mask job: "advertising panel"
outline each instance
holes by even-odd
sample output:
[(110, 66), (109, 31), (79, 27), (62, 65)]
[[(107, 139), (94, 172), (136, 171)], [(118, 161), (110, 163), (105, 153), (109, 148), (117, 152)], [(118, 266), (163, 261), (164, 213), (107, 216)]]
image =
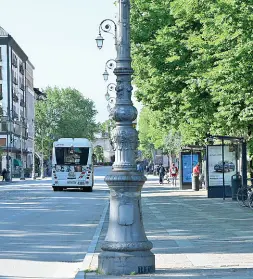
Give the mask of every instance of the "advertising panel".
[(198, 154), (182, 154), (182, 171), (183, 183), (191, 183), (192, 181), (192, 171), (194, 166), (199, 162), (198, 158)]
[[(223, 186), (223, 172), (222, 151), (222, 146), (208, 146), (208, 162), (209, 186)], [(231, 176), (235, 174), (236, 172), (236, 155), (234, 150), (230, 150), (229, 146), (224, 146), (224, 184), (227, 186), (231, 186)]]

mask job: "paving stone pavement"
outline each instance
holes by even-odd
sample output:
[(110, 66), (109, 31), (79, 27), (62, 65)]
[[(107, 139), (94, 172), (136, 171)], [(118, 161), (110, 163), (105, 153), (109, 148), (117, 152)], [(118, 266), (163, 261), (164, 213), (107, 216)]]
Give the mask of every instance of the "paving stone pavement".
[[(152, 250), (156, 258), (156, 273), (148, 275), (120, 276), (112, 276), (100, 275), (93, 273), (79, 274), (80, 278), (143, 278), (185, 278), (197, 279), (204, 278), (217, 278), (236, 279), (234, 278), (246, 279), (253, 278), (253, 211), (248, 208), (239, 206), (237, 202), (233, 201), (229, 197), (224, 201), (221, 199), (208, 199), (205, 190), (194, 192), (190, 190), (182, 191), (176, 187), (172, 187), (168, 184), (160, 185), (157, 182), (157, 177), (149, 176), (146, 184), (144, 185), (142, 193), (142, 204), (144, 223), (146, 234), (149, 240), (151, 240), (154, 246)], [(100, 245), (106, 235), (108, 224), (108, 213), (107, 213), (93, 258), (90, 265), (90, 271), (97, 269), (97, 256), (100, 251)]]

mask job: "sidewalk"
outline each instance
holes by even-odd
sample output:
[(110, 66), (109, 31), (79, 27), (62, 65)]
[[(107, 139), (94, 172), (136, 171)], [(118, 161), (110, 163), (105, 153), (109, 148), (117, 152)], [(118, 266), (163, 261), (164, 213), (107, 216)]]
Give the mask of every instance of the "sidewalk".
[[(181, 191), (167, 184), (161, 185), (157, 183), (157, 177), (149, 176), (148, 181), (145, 185), (142, 192), (142, 204), (145, 230), (148, 238), (152, 241), (154, 247), (152, 251), (155, 255), (156, 259), (156, 273), (148, 275), (139, 275), (119, 277), (115, 276), (98, 275), (94, 273), (79, 274), (77, 278), (143, 278), (173, 278), (177, 279), (182, 278), (200, 279), (204, 278), (245, 279), (253, 278), (253, 210), (241, 207), (235, 202), (228, 198), (224, 201), (221, 199), (207, 199), (205, 190), (194, 192), (190, 190), (185, 191)], [(100, 251), (100, 244), (104, 237), (107, 231), (108, 219), (108, 211), (105, 220), (96, 249), (88, 269), (91, 271), (97, 269), (97, 256)]]
[(51, 180), (51, 177), (48, 177), (42, 178), (39, 177), (35, 179), (31, 178), (25, 178), (25, 180), (20, 180), (20, 178), (12, 178), (12, 181), (0, 181), (0, 185), (6, 185), (11, 184), (22, 183), (24, 181), (31, 181), (46, 180)]

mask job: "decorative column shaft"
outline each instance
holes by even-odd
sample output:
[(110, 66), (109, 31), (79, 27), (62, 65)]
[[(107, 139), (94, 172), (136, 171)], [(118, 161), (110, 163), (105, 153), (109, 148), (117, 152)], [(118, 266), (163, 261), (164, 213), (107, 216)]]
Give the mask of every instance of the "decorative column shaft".
[(110, 211), (109, 226), (106, 238), (101, 247), (103, 251), (99, 256), (98, 268), (103, 273), (117, 275), (129, 274), (133, 272), (138, 273), (151, 273), (155, 271), (155, 257), (151, 251), (152, 243), (148, 241), (144, 230), (141, 209), (141, 189), (147, 178), (142, 173), (137, 172), (136, 163), (136, 157), (138, 141), (137, 131), (133, 127), (132, 122), (137, 118), (137, 111), (131, 100), (132, 91), (131, 78), (133, 71), (131, 67), (130, 44), (130, 0), (119, 0), (119, 23), (117, 36), (117, 52), (116, 67), (114, 72), (117, 77), (116, 96), (116, 103), (112, 113), (113, 118), (116, 122), (116, 127), (113, 132), (112, 136), (114, 144), (115, 154), (115, 161), (112, 172), (105, 179), (110, 189)]

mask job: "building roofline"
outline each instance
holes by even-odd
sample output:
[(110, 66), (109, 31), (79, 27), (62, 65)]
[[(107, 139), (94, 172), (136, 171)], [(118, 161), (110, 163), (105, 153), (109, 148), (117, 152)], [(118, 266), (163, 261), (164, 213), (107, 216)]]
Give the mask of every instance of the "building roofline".
[(35, 69), (34, 65), (31, 63), (29, 59), (26, 61), (33, 69), (34, 70)]
[(10, 44), (13, 49), (18, 56), (24, 61), (26, 62), (28, 59), (28, 57), (22, 49), (14, 39), (11, 35), (7, 36), (9, 37)]

